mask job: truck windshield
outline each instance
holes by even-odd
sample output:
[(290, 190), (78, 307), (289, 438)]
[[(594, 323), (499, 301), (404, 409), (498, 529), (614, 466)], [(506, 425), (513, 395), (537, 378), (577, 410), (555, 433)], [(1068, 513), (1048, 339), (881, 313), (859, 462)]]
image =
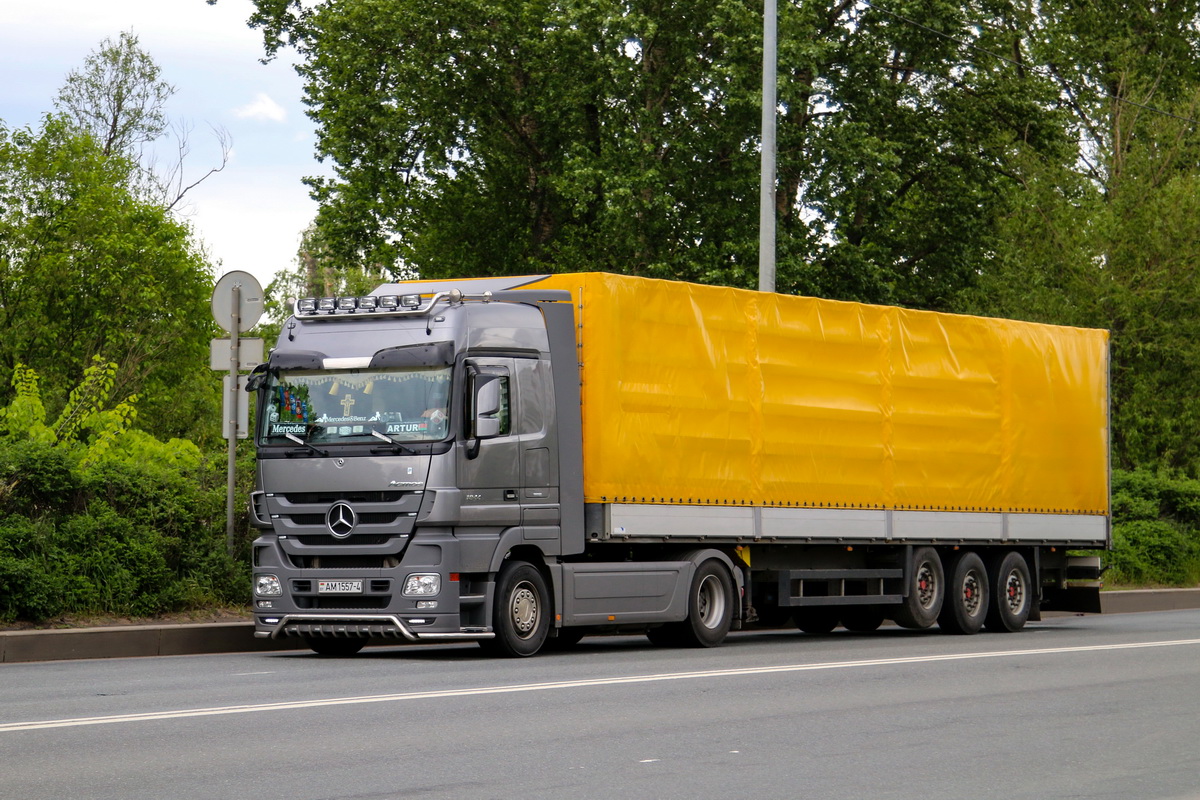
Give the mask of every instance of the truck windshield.
[(343, 371), (283, 370), (269, 374), (260, 444), (285, 444), (290, 434), (309, 442), (341, 443), (366, 442), (379, 443), (378, 433), (397, 441), (438, 441), (448, 434), (448, 406), (451, 369), (447, 367), (347, 370)]

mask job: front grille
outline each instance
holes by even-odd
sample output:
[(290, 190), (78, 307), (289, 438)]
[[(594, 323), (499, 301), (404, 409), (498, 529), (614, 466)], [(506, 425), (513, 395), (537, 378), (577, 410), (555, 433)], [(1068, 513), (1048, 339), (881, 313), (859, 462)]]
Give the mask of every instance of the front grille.
[[(365, 596), (343, 597), (328, 597), (319, 596), (308, 598), (307, 608), (317, 610), (378, 610), (387, 608), (391, 600), (391, 596)], [(301, 598), (297, 598), (299, 607)]]
[[(358, 515), (358, 524), (388, 525), (394, 523), (399, 516), (399, 513), (378, 513), (366, 512)], [(325, 526), (327, 517), (323, 514), (293, 514), (288, 517), (294, 524), (304, 526)]]
[(362, 491), (360, 492), (309, 492), (287, 493), (283, 495), (288, 503), (297, 505), (306, 504), (330, 504), (340, 501), (344, 501), (352, 503), (385, 503), (402, 501), (408, 493), (403, 491)]
[(357, 545), (380, 545), (388, 543), (393, 537), (385, 534), (372, 534), (356, 535), (352, 535), (344, 539), (339, 539), (329, 535), (301, 535), (292, 537), (302, 544), (308, 546), (333, 546), (350, 544)]
[(398, 557), (394, 555), (337, 555), (303, 556), (290, 555), (290, 559), (297, 568), (332, 569), (382, 569), (396, 566), (398, 562)]

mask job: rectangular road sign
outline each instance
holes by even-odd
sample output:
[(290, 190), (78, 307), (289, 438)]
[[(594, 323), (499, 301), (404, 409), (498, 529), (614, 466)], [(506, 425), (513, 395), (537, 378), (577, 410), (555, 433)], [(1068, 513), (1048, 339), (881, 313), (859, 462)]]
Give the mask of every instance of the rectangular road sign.
[[(244, 391), (249, 376), (237, 375), (238, 385), (237, 416), (237, 438), (243, 439), (248, 437), (248, 410), (253, 398)], [(231, 376), (226, 374), (223, 378), (222, 431), (222, 437), (228, 440), (230, 436), (230, 428)]]
[[(263, 363), (264, 351), (263, 338), (239, 338), (239, 371), (250, 371), (256, 366)], [(210, 369), (215, 370), (229, 370), (231, 355), (231, 338), (215, 338), (210, 341)]]

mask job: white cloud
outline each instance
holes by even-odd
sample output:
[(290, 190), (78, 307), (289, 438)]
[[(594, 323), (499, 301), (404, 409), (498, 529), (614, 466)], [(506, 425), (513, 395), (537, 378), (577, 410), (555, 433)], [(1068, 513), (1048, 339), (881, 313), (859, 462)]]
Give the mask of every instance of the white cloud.
[(270, 122), (284, 122), (287, 115), (285, 109), (265, 93), (259, 92), (251, 103), (235, 109), (233, 113), (239, 118)]

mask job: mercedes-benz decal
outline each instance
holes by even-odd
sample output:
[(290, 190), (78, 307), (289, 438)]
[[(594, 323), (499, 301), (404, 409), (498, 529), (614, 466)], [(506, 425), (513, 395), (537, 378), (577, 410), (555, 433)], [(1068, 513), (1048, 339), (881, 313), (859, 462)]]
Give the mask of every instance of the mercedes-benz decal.
[(340, 538), (344, 538), (350, 535), (356, 525), (358, 520), (356, 512), (345, 502), (337, 502), (327, 512), (326, 518), (327, 526), (333, 536)]

